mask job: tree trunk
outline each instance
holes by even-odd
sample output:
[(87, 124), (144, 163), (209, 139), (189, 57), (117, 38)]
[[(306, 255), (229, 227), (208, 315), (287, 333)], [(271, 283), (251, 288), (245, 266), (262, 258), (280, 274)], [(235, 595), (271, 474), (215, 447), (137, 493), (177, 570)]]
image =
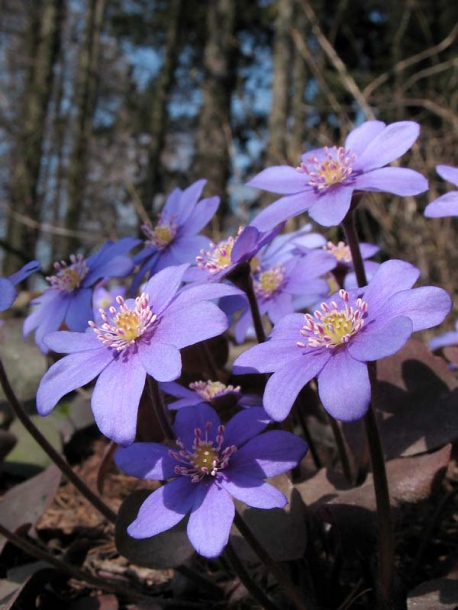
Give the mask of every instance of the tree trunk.
[[(300, 155), (304, 152), (304, 148), (306, 132), (306, 120), (307, 116), (305, 100), (305, 93), (308, 82), (308, 70), (306, 62), (296, 46), (294, 50), (292, 83), (293, 87), (291, 110), (292, 122), (292, 133), (287, 152), (288, 160), (288, 164), (295, 165), (299, 165), (300, 159)], [(308, 35), (307, 21), (303, 10), (296, 6), (294, 21), (294, 28), (302, 40), (306, 40)]]
[(203, 99), (200, 112), (194, 166), (194, 179), (205, 178), (209, 181), (205, 192), (210, 196), (219, 195), (222, 200), (218, 213), (219, 220), (223, 219), (228, 211), (226, 188), (230, 172), (229, 138), (230, 134), (231, 96), (235, 80), (235, 61), (237, 48), (234, 33), (235, 20), (237, 4), (236, 0), (207, 0), (207, 37), (204, 56), (205, 81), (203, 87)]
[(277, 15), (275, 23), (275, 38), (273, 52), (273, 75), (271, 108), (268, 123), (268, 144), (266, 165), (280, 165), (285, 163), (287, 158), (287, 126), (289, 110), (289, 102), (291, 87), (292, 70), (291, 69), (293, 60), (291, 30), (293, 23), (293, 16), (294, 0), (278, 0)]
[[(40, 204), (38, 194), (38, 186), (42, 161), (42, 152), (45, 135), (48, 107), (53, 85), (54, 68), (60, 48), (62, 24), (65, 12), (65, 0), (44, 0), (30, 18), (26, 45), (29, 49), (28, 59), (30, 66), (22, 93), (22, 103), (17, 120), (18, 132), (16, 144), (12, 153), (10, 192), (11, 205), (8, 220), (8, 230), (7, 239), (12, 251), (6, 251), (3, 273), (8, 276), (27, 260), (34, 258), (38, 233), (35, 223), (40, 220)], [(24, 253), (20, 258), (13, 252)], [(32, 220), (31, 226), (27, 226), (27, 220)]]
[[(106, 0), (90, 0), (88, 7), (85, 38), (80, 52), (78, 70), (79, 79), (77, 79), (75, 93), (75, 104), (77, 111), (73, 133), (73, 143), (68, 166), (67, 204), (65, 223), (65, 229), (77, 231), (79, 226), (84, 204), (90, 141), (92, 133), (92, 126), (96, 105), (99, 76), (101, 35), (105, 16)], [(65, 259), (79, 247), (78, 237), (69, 237), (65, 243)]]
[(148, 150), (148, 161), (144, 187), (143, 204), (148, 209), (151, 205), (155, 193), (162, 190), (160, 167), (160, 158), (164, 145), (168, 119), (167, 102), (174, 82), (174, 78), (178, 57), (178, 42), (180, 30), (182, 7), (182, 0), (172, 0), (169, 7), (168, 24), (166, 36), (166, 46), (162, 66), (154, 88), (154, 97), (152, 101), (150, 119), (150, 126), (149, 133), (151, 137)]

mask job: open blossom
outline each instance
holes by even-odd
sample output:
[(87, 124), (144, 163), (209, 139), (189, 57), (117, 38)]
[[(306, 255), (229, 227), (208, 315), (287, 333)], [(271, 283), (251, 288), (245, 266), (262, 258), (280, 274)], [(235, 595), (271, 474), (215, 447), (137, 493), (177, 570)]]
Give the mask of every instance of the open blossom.
[(183, 191), (177, 187), (168, 197), (154, 227), (147, 223), (142, 226), (146, 239), (144, 243), (144, 249), (133, 257), (134, 262), (140, 266), (131, 286), (134, 293), (147, 274), (151, 276), (158, 271), (168, 266), (194, 262), (201, 249), (207, 248), (210, 242), (209, 238), (198, 234), (210, 220), (218, 209), (220, 199), (216, 196), (198, 200), (206, 183), (206, 180), (198, 180)]
[(181, 409), (177, 413), (174, 427), (177, 438), (175, 449), (156, 443), (135, 443), (115, 453), (115, 461), (120, 468), (130, 475), (149, 480), (171, 480), (151, 494), (143, 503), (136, 518), (127, 529), (129, 535), (137, 539), (150, 537), (167, 530), (177, 524), (188, 514), (187, 534), (191, 543), (199, 554), (211, 558), (220, 555), (227, 543), (235, 512), (232, 497), (250, 506), (263, 509), (283, 508), (287, 502), (284, 494), (263, 479), (283, 473), (295, 467), (307, 451), (307, 445), (301, 438), (289, 432), (274, 430), (261, 433), (270, 421), (262, 407), (253, 407), (236, 414), (226, 425), (222, 425), (216, 412), (207, 403)]
[(40, 270), (40, 264), (36, 261), (32, 261), (25, 265), (18, 271), (7, 278), (0, 278), (0, 312), (4, 311), (10, 307), (16, 299), (17, 295), (16, 285), (33, 273)]
[(107, 437), (122, 445), (130, 444), (135, 439), (138, 407), (147, 374), (159, 381), (171, 381), (180, 377), (182, 366), (180, 349), (223, 333), (228, 326), (227, 317), (216, 305), (209, 300), (238, 292), (236, 288), (223, 285), (197, 286), (179, 290), (188, 264), (175, 267), (170, 267), (156, 274), (146, 285), (143, 293), (135, 299), (117, 298), (117, 306), (101, 312), (103, 324), (90, 323), (91, 328), (86, 333), (76, 333), (61, 331), (49, 334), (45, 339), (47, 347), (66, 356), (52, 365), (42, 379), (37, 394), (37, 410), (42, 415), (47, 415), (64, 395), (98, 378), (90, 401), (97, 425)]
[(234, 363), (235, 374), (273, 372), (266, 385), (263, 401), (267, 413), (275, 420), (283, 420), (288, 414), (300, 390), (315, 376), (318, 381), (318, 390), (323, 406), (334, 418), (344, 421), (356, 420), (364, 415), (370, 403), (371, 391), (366, 363), (394, 354), (403, 346), (414, 331), (430, 328), (442, 322), (452, 306), (451, 298), (443, 289), (435, 287), (412, 288), (419, 275), (418, 268), (399, 260), (391, 260), (382, 264), (367, 287), (349, 292), (342, 289), (312, 314), (291, 314), (281, 319), (275, 326), (269, 340), (244, 352)]
[(419, 173), (410, 169), (395, 167), (383, 167), (405, 153), (417, 139), (419, 132), (419, 124), (408, 121), (398, 122), (388, 125), (381, 121), (368, 121), (350, 132), (343, 147), (324, 148), (316, 149), (302, 155), (300, 167), (276, 166), (265, 169), (251, 180), (247, 185), (285, 195), (262, 211), (251, 223), (262, 231), (269, 230), (278, 223), (307, 211), (314, 220), (324, 226), (333, 226), (339, 224), (345, 217), (350, 208), (352, 198), (354, 191), (381, 191), (403, 196), (416, 195), (426, 190), (428, 186), (427, 180)]
[[(441, 196), (429, 204), (426, 208), (424, 214), (427, 217), (433, 218), (437, 217), (458, 216), (458, 191), (454, 190), (447, 193)], [(444, 179), (458, 187), (458, 168), (444, 165), (438, 165), (436, 168), (437, 173)]]
[(81, 255), (71, 255), (69, 263), (64, 262), (54, 263), (56, 274), (47, 278), (50, 285), (43, 294), (32, 302), (35, 307), (32, 312), (25, 320), (23, 330), (25, 336), (35, 329), (35, 342), (43, 353), (47, 353), (48, 349), (43, 339), (48, 333), (58, 330), (63, 323), (72, 331), (82, 332), (87, 328), (88, 322), (92, 317), (92, 295), (94, 285), (103, 278), (118, 277), (126, 277), (132, 270), (134, 265), (126, 253), (139, 243), (135, 238), (124, 238), (114, 242), (106, 242), (98, 252), (86, 259)]
[(160, 384), (160, 389), (166, 393), (178, 399), (167, 406), (171, 410), (176, 410), (204, 403), (215, 405), (221, 399), (229, 397), (234, 398), (235, 403), (237, 399), (242, 398), (241, 386), (226, 385), (219, 381), (214, 381), (210, 380), (204, 381), (199, 381), (191, 382), (187, 388), (173, 381)]
[[(344, 288), (348, 290), (359, 287), (356, 276), (353, 270), (354, 268), (352, 257), (349, 246), (342, 241), (335, 244), (328, 242), (324, 249), (333, 255), (336, 261), (336, 268), (332, 271), (335, 277)], [(361, 242), (360, 247), (361, 256), (363, 260), (364, 268), (368, 282), (371, 279), (379, 267), (380, 263), (366, 260), (374, 255), (379, 251), (379, 247), (369, 243)]]
[(202, 250), (200, 255), (196, 257), (197, 266), (190, 269), (186, 276), (186, 280), (199, 282), (208, 281), (219, 281), (226, 277), (230, 277), (231, 272), (235, 271), (240, 264), (251, 261), (263, 246), (269, 243), (282, 229), (284, 225), (279, 225), (266, 232), (261, 232), (255, 227), (249, 225), (244, 228), (240, 227), (236, 236), (231, 236), (216, 243), (211, 243), (208, 250)]
[[(261, 258), (259, 267), (253, 275), (254, 289), (258, 304), (260, 315), (266, 314), (274, 325), (283, 316), (311, 305), (329, 294), (329, 284), (322, 276), (335, 267), (335, 260), (333, 256), (321, 249), (309, 251), (305, 256), (292, 256), (280, 263), (275, 263), (276, 258), (271, 256)], [(252, 322), (251, 310), (247, 308), (240, 316), (235, 326), (235, 337), (238, 343), (242, 343)]]

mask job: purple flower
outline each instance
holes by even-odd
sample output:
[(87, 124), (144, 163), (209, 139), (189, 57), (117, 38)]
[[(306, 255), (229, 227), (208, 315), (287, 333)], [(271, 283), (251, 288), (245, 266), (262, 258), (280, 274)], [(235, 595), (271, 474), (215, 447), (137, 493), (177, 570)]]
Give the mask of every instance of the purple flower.
[(190, 269), (186, 276), (187, 281), (205, 282), (209, 280), (213, 282), (218, 281), (230, 275), (242, 263), (251, 261), (263, 246), (270, 242), (282, 229), (284, 225), (279, 225), (266, 232), (262, 232), (249, 224), (246, 228), (240, 227), (236, 237), (231, 236), (217, 243), (211, 243), (208, 251), (203, 250), (200, 255), (196, 258), (197, 266)]
[(0, 312), (9, 308), (15, 300), (17, 296), (17, 291), (14, 286), (19, 283), (35, 272), (40, 270), (40, 264), (36, 261), (31, 261), (25, 265), (18, 271), (7, 278), (0, 278)]
[[(336, 267), (333, 273), (346, 290), (357, 288), (358, 284), (355, 273), (352, 271), (354, 267), (352, 257), (349, 246), (341, 241), (336, 245), (331, 242), (328, 242), (325, 249), (335, 257), (336, 263)], [(374, 261), (367, 261), (366, 259), (374, 255), (379, 251), (379, 247), (369, 243), (360, 242), (360, 249), (368, 283), (381, 264)]]
[(208, 380), (209, 381), (197, 381), (189, 384), (189, 389), (173, 381), (160, 384), (160, 389), (166, 393), (178, 399), (167, 406), (171, 410), (176, 410), (205, 403), (214, 405), (220, 399), (227, 397), (242, 398), (240, 386), (225, 385), (221, 382)]
[(272, 241), (262, 248), (262, 249), (256, 256), (256, 260), (262, 261), (266, 266), (268, 261), (274, 264), (289, 259), (293, 255), (298, 254), (305, 255), (315, 249), (324, 247), (326, 243), (326, 239), (321, 234), (311, 232), (312, 225), (310, 223), (304, 225), (299, 229), (295, 231), (276, 235)]
[(289, 432), (274, 430), (260, 434), (270, 421), (261, 407), (254, 407), (238, 413), (225, 426), (221, 424), (217, 413), (207, 404), (178, 410), (174, 426), (177, 438), (177, 450), (155, 443), (136, 443), (115, 453), (115, 460), (118, 466), (128, 474), (144, 479), (163, 480), (173, 478), (149, 496), (142, 505), (136, 518), (127, 529), (128, 535), (138, 539), (154, 536), (176, 525), (189, 513), (187, 532), (190, 542), (199, 554), (211, 558), (220, 555), (228, 541), (231, 526), (235, 513), (232, 497), (254, 507), (264, 509), (285, 507), (287, 500), (283, 494), (263, 479), (286, 472), (297, 465), (308, 449), (305, 441)]
[[(424, 214), (426, 217), (433, 218), (437, 217), (458, 216), (458, 191), (451, 191), (441, 196), (429, 204), (426, 208)], [(437, 173), (445, 180), (449, 181), (456, 186), (458, 186), (458, 168), (444, 165), (438, 165), (436, 168)]]
[(455, 331), (448, 331), (436, 337), (432, 338), (429, 342), (429, 346), (431, 350), (436, 350), (440, 348), (454, 345), (458, 345), (458, 320), (455, 325)]
[(166, 268), (154, 276), (146, 285), (143, 293), (136, 299), (117, 298), (118, 308), (111, 307), (108, 313), (102, 312), (104, 323), (99, 326), (91, 322), (92, 329), (85, 333), (74, 333), (63, 331), (52, 333), (45, 338), (46, 346), (56, 352), (69, 354), (51, 366), (42, 379), (37, 394), (37, 410), (42, 415), (47, 415), (64, 395), (88, 383), (98, 376), (92, 396), (91, 405), (97, 425), (107, 437), (122, 445), (132, 443), (135, 437), (138, 406), (147, 374), (159, 381), (170, 381), (180, 377), (182, 365), (179, 349), (220, 334), (226, 330), (228, 323), (225, 315), (210, 299), (237, 292), (236, 288), (224, 285), (196, 286), (179, 291), (187, 265)]
[(366, 288), (349, 293), (343, 289), (320, 307), (314, 314), (290, 314), (276, 324), (269, 340), (246, 351), (234, 362), (234, 374), (258, 372), (263, 373), (273, 372), (266, 385), (263, 403), (268, 414), (275, 420), (283, 420), (288, 414), (301, 388), (317, 376), (319, 394), (324, 407), (334, 418), (344, 421), (357, 420), (365, 414), (371, 398), (371, 390), (366, 363), (394, 354), (403, 346), (414, 331), (425, 329), (441, 323), (451, 308), (451, 298), (443, 289), (435, 287), (411, 288), (419, 275), (419, 270), (408, 263), (398, 260), (392, 260), (382, 264)]
[[(335, 267), (335, 260), (332, 255), (322, 250), (313, 250), (304, 256), (291, 258), (275, 265), (275, 258), (271, 257), (261, 258), (260, 267), (253, 275), (254, 290), (257, 298), (260, 315), (266, 314), (274, 325), (280, 318), (288, 314), (316, 303), (318, 299), (326, 297), (329, 293), (329, 286), (326, 280), (321, 277)], [(246, 309), (240, 316), (235, 327), (235, 337), (238, 343), (242, 343), (252, 322), (252, 317), (250, 309)]]
[(324, 226), (335, 226), (343, 220), (350, 208), (352, 198), (354, 191), (381, 191), (403, 196), (415, 195), (424, 191), (428, 188), (427, 180), (419, 173), (410, 169), (394, 167), (383, 167), (405, 153), (417, 139), (419, 132), (419, 124), (408, 121), (394, 123), (388, 126), (380, 121), (368, 121), (350, 132), (343, 147), (323, 148), (314, 150), (302, 155), (300, 167), (276, 166), (265, 169), (251, 180), (248, 185), (275, 193), (286, 195), (263, 210), (251, 223), (262, 231), (269, 230), (278, 223), (308, 210), (314, 220)]
[(206, 236), (197, 235), (215, 214), (219, 204), (219, 197), (212, 197), (198, 201), (207, 180), (199, 180), (183, 191), (177, 188), (169, 195), (161, 212), (154, 228), (149, 224), (143, 224), (142, 229), (146, 237), (145, 246), (143, 250), (133, 257), (134, 262), (141, 265), (132, 283), (132, 290), (134, 293), (147, 273), (150, 277), (156, 272), (168, 266), (194, 262), (195, 258), (201, 250), (208, 247), (210, 241)]
[(92, 302), (92, 294), (94, 285), (104, 277), (126, 277), (132, 270), (134, 265), (126, 253), (140, 242), (133, 238), (124, 238), (114, 242), (106, 242), (97, 253), (86, 259), (81, 255), (71, 255), (69, 264), (63, 262), (54, 264), (56, 274), (47, 278), (50, 285), (43, 294), (31, 303), (37, 306), (26, 319), (23, 326), (24, 337), (36, 329), (35, 341), (42, 353), (47, 353), (48, 348), (44, 340), (45, 335), (58, 329), (63, 323), (72, 331), (82, 332), (88, 327), (88, 321), (93, 317)]

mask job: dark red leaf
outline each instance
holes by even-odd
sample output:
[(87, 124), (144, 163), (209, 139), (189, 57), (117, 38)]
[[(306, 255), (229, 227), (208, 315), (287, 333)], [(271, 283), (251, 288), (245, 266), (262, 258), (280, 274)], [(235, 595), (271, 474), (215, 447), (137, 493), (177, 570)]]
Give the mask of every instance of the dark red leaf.
[[(61, 472), (55, 465), (51, 465), (48, 469), (36, 476), (21, 484), (16, 486), (7, 492), (0, 503), (0, 520), (3, 525), (11, 531), (15, 532), (19, 528), (25, 524), (34, 525), (51, 504), (59, 486), (61, 478)], [(6, 542), (5, 538), (0, 535), (0, 553)]]

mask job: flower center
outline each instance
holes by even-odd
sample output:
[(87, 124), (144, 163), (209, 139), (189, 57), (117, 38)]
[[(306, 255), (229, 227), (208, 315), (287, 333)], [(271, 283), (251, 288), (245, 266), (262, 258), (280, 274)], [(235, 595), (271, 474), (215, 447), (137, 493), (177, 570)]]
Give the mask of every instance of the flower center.
[(254, 288), (257, 296), (266, 299), (271, 298), (274, 293), (281, 287), (284, 281), (285, 267), (281, 264), (280, 264), (266, 271), (259, 274), (258, 279), (254, 279)]
[(207, 476), (211, 476), (215, 477), (218, 471), (222, 470), (228, 466), (230, 458), (236, 451), (237, 447), (233, 445), (222, 450), (225, 429), (224, 425), (219, 425), (215, 441), (209, 440), (208, 433), (212, 426), (212, 422), (205, 422), (204, 434), (199, 427), (194, 430), (194, 440), (192, 446), (192, 451), (187, 450), (183, 442), (178, 438), (176, 442), (180, 451), (169, 450), (169, 455), (183, 465), (176, 465), (174, 470), (177, 475), (190, 476), (193, 483), (197, 483), (203, 480)]
[(116, 297), (116, 301), (119, 307), (118, 311), (113, 305), (107, 312), (103, 309), (99, 310), (103, 322), (99, 327), (94, 321), (89, 321), (89, 325), (94, 331), (103, 344), (116, 350), (121, 351), (133, 344), (149, 330), (153, 326), (157, 319), (157, 315), (153, 313), (149, 305), (149, 294), (143, 293), (136, 298), (134, 308), (130, 309), (121, 296)]
[(163, 215), (159, 215), (159, 219), (157, 224), (153, 229), (150, 224), (146, 223), (141, 226), (143, 232), (147, 238), (145, 244), (156, 248), (159, 250), (163, 250), (172, 242), (176, 235), (178, 228), (175, 221), (176, 215), (172, 215), (169, 219), (164, 218)]
[(196, 257), (197, 264), (200, 268), (205, 270), (212, 274), (216, 273), (232, 265), (231, 255), (233, 247), (238, 238), (243, 231), (243, 227), (240, 227), (235, 237), (231, 236), (228, 239), (220, 241), (218, 244), (210, 243), (210, 251), (201, 250), (201, 256)]
[(308, 174), (309, 180), (309, 185), (314, 187), (321, 191), (338, 184), (345, 183), (350, 177), (353, 171), (352, 166), (356, 159), (356, 155), (347, 150), (342, 147), (334, 147), (330, 149), (324, 146), (324, 159), (319, 159), (314, 155), (307, 158), (305, 162), (301, 162), (300, 166), (295, 169), (301, 173)]
[(323, 248), (335, 256), (338, 262), (348, 263), (352, 263), (352, 258), (349, 246), (345, 244), (345, 243), (341, 241), (336, 245), (329, 241)]
[(190, 389), (195, 391), (207, 402), (211, 403), (213, 399), (222, 395), (233, 392), (239, 393), (241, 391), (241, 387), (239, 386), (226, 385), (218, 381), (201, 381), (193, 382), (189, 384)]
[(54, 268), (57, 272), (56, 275), (50, 276), (46, 278), (50, 283), (51, 287), (65, 293), (65, 292), (69, 293), (79, 288), (82, 282), (88, 273), (89, 272), (89, 268), (84, 257), (80, 254), (70, 256), (70, 266), (64, 261), (54, 263)]
[(306, 323), (300, 331), (300, 334), (308, 340), (305, 342), (300, 341), (296, 343), (299, 348), (310, 347), (314, 348), (318, 347), (335, 348), (341, 345), (348, 343), (352, 337), (360, 331), (364, 324), (364, 317), (367, 312), (368, 304), (360, 298), (356, 299), (355, 307), (349, 305), (349, 294), (345, 290), (341, 289), (338, 294), (343, 302), (343, 307), (339, 309), (339, 305), (333, 300), (329, 306), (326, 302), (321, 304), (321, 311), (315, 311), (314, 316), (305, 313), (305, 319)]

